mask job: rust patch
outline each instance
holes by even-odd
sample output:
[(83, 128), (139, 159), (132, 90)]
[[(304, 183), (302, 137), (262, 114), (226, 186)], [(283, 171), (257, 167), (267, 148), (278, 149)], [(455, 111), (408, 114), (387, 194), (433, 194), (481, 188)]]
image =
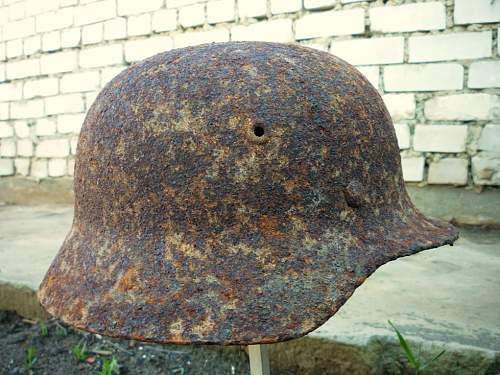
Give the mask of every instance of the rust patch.
[(165, 343), (248, 344), (276, 342), (299, 337), (318, 327), (337, 311), (366, 277), (387, 261), (453, 242), (458, 232), (450, 225), (426, 218), (413, 207), (404, 188), (398, 147), (391, 119), (378, 93), (355, 68), (330, 54), (299, 46), (254, 42), (231, 42), (174, 50), (153, 56), (124, 70), (103, 89), (87, 114), (80, 134), (75, 169), (75, 215), (73, 226), (40, 287), (39, 299), (48, 312), (82, 329), (105, 335)]

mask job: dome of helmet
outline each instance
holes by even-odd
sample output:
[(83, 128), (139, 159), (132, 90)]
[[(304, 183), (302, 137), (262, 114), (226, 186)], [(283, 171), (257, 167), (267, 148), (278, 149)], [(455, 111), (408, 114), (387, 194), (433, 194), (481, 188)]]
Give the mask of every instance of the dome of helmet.
[(399, 151), (391, 118), (375, 88), (352, 66), (329, 54), (299, 46), (252, 42), (233, 42), (186, 48), (162, 53), (127, 68), (105, 87), (89, 110), (80, 134), (75, 173), (75, 216), (73, 226), (44, 280), (38, 296), (49, 312), (78, 327), (102, 334), (157, 342), (243, 344), (274, 342), (301, 336), (325, 323), (377, 267), (396, 258), (453, 242), (458, 234), (452, 226), (423, 217), (412, 204), (404, 187)]

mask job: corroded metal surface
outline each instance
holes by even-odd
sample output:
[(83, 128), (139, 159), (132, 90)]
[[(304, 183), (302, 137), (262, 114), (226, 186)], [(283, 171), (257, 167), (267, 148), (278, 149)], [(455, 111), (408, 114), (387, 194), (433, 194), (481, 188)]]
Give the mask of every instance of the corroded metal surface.
[(302, 47), (265, 43), (223, 43), (176, 50), (154, 56), (123, 71), (103, 89), (87, 115), (79, 140), (75, 177), (75, 216), (73, 226), (44, 280), (38, 295), (42, 304), (52, 314), (80, 328), (110, 336), (127, 337), (156, 342), (241, 344), (270, 343), (302, 336), (328, 320), (376, 267), (396, 258), (455, 241), (457, 233), (452, 226), (422, 217), (409, 200), (402, 178), (399, 152), (391, 119), (378, 93), (356, 69), (329, 54)]

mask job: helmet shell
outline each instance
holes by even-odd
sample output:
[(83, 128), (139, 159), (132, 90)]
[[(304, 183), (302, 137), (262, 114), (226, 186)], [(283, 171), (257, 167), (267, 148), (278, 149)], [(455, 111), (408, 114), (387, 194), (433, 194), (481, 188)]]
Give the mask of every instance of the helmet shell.
[(381, 265), (396, 258), (453, 242), (458, 234), (452, 226), (423, 217), (410, 202), (402, 177), (399, 151), (391, 118), (375, 88), (352, 66), (330, 54), (299, 46), (254, 42), (232, 42), (179, 49), (162, 53), (127, 68), (104, 88), (88, 112), (80, 134), (75, 171), (75, 214), (72, 228), (40, 287), (39, 299), (48, 312), (79, 328), (106, 335), (165, 343), (197, 343), (242, 344), (269, 343), (299, 337), (318, 327), (334, 314), (360, 284)]

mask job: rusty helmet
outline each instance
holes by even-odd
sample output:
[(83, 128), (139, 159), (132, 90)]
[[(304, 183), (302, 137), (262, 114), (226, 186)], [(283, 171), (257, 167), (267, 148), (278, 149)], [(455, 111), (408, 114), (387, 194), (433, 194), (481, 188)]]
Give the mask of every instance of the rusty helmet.
[(197, 343), (242, 344), (270, 343), (303, 336), (329, 319), (371, 273), (388, 261), (452, 242), (458, 237), (453, 226), (424, 217), (411, 203), (403, 183), (399, 151), (391, 118), (376, 89), (355, 68), (332, 55), (300, 46), (258, 42), (231, 42), (178, 49), (153, 56), (124, 70), (103, 89), (87, 114), (79, 139), (74, 183), (75, 209), (73, 225), (42, 283), (38, 297), (48, 312), (79, 328), (104, 335), (164, 343)]

